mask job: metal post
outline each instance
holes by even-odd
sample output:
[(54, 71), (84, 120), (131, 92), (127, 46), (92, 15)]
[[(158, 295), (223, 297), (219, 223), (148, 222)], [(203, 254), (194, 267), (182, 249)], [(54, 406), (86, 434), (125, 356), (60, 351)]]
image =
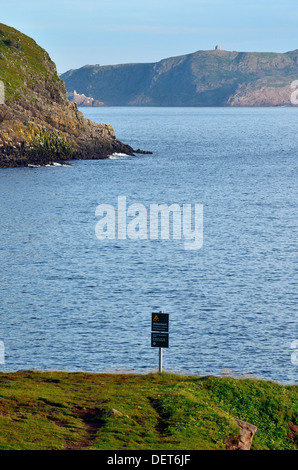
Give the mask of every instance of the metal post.
[(160, 347), (159, 350), (159, 373), (162, 373), (162, 360), (163, 348)]
[[(159, 348), (159, 373), (162, 373), (162, 364), (163, 356), (162, 358), (163, 354), (163, 348)], [(161, 309), (159, 313), (161, 313), (162, 315), (163, 311)]]

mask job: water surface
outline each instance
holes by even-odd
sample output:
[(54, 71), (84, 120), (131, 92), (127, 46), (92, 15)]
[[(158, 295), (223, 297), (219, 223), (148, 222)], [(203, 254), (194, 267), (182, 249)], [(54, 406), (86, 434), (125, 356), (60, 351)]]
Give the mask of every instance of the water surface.
[[(137, 148), (152, 150), (154, 154), (95, 161), (74, 161), (71, 167), (0, 169), (1, 206), (0, 286), (1, 304), (0, 340), (5, 344), (5, 363), (0, 370), (14, 371), (18, 369), (151, 372), (158, 367), (158, 350), (150, 347), (151, 311), (162, 310), (170, 315), (170, 348), (164, 351), (164, 369), (200, 375), (207, 374), (253, 375), (286, 383), (297, 383), (298, 367), (291, 362), (291, 342), (298, 339), (297, 322), (297, 136), (295, 130), (298, 114), (297, 108), (95, 108), (85, 110), (84, 114), (95, 121), (112, 124), (119, 139)], [(117, 206), (118, 195), (126, 196), (128, 205), (141, 202), (146, 208), (153, 203), (204, 204), (204, 243), (201, 250), (185, 251), (182, 240), (98, 240), (95, 235), (95, 209), (101, 202)]]

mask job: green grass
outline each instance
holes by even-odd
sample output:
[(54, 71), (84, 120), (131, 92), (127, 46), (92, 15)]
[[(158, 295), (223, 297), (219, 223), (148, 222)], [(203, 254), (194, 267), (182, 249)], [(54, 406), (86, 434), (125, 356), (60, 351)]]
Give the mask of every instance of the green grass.
[[(297, 438), (289, 437), (289, 423), (298, 423), (298, 396), (297, 387), (258, 380), (208, 377), (182, 376), (170, 374), (135, 375), (131, 374), (98, 374), (30, 371), (19, 373), (0, 374), (0, 449), (5, 450), (9, 449), (44, 450), (48, 449), (167, 450), (225, 449), (224, 440), (238, 434), (235, 418), (254, 424), (258, 429), (254, 437), (252, 449), (297, 450)], [(121, 415), (107, 413), (113, 408), (119, 411)]]
[(5, 95), (6, 103), (9, 104), (13, 101), (17, 101), (25, 97), (27, 92), (31, 93), (44, 87), (45, 82), (56, 84), (60, 81), (59, 76), (48, 67), (52, 62), (47, 52), (43, 49), (39, 47), (33, 39), (6, 25), (0, 23), (0, 79), (5, 83)]

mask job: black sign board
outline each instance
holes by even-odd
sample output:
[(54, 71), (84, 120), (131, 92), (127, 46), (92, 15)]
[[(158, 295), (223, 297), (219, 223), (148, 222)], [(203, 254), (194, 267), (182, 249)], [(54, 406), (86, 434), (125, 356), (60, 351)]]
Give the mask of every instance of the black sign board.
[(151, 347), (168, 348), (169, 346), (169, 337), (168, 333), (151, 332)]
[(169, 314), (161, 313), (152, 313), (152, 328), (151, 328), (153, 332), (160, 332), (167, 333), (169, 330)]

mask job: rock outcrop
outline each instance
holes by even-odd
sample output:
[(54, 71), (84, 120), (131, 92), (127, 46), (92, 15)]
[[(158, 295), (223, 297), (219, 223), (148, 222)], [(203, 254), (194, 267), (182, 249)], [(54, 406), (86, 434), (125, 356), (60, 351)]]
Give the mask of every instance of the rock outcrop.
[(257, 430), (257, 427), (249, 423), (236, 419), (235, 422), (239, 426), (240, 430), (239, 432), (239, 436), (230, 439), (225, 442), (227, 450), (250, 450), (253, 441), (253, 437)]
[(117, 140), (113, 129), (111, 125), (95, 123), (85, 118), (74, 103), (69, 102), (64, 83), (59, 77), (55, 65), (50, 58), (47, 52), (36, 44), (34, 40), (12, 28), (0, 23), (0, 79), (5, 94), (4, 98), (0, 103), (0, 167), (24, 166), (76, 159), (97, 159), (104, 158), (116, 152), (133, 155), (134, 151), (131, 147)]
[(288, 437), (294, 442), (298, 442), (298, 425), (291, 421), (288, 424), (290, 431), (288, 434)]

